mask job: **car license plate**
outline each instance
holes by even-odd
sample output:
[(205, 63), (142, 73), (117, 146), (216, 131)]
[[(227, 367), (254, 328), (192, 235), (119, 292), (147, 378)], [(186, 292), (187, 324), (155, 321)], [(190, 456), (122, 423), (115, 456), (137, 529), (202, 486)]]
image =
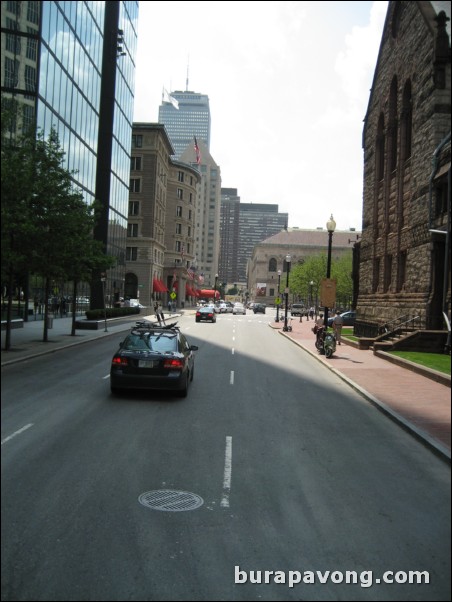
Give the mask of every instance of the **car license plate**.
[(138, 367), (141, 368), (153, 368), (158, 362), (150, 360), (138, 360)]

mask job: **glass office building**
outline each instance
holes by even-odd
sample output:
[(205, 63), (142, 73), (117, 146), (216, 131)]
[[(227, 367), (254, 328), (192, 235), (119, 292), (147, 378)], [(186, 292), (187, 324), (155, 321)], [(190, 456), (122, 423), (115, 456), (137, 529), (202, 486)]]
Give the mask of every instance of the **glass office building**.
[(164, 124), (170, 138), (172, 144), (175, 150), (174, 158), (179, 160), (184, 151), (190, 146), (194, 146), (194, 138), (196, 135), (197, 141), (202, 140), (210, 151), (210, 138), (211, 122), (209, 100), (208, 96), (203, 94), (187, 91), (176, 91), (171, 93), (170, 98), (174, 101), (163, 99), (159, 111), (159, 123)]
[[(117, 258), (117, 265), (109, 271), (106, 285), (107, 303), (120, 296), (124, 286), (131, 143), (133, 114), (135, 60), (137, 37), (138, 1), (118, 1), (98, 2), (8, 1), (1, 3), (2, 37), (2, 97), (17, 99), (20, 110), (15, 125), (19, 133), (31, 127), (42, 131), (46, 139), (52, 128), (56, 130), (65, 153), (66, 168), (74, 172), (74, 183), (83, 193), (88, 204), (96, 198), (103, 208), (94, 236), (102, 241), (107, 253)], [(92, 307), (103, 307), (103, 292), (101, 283), (94, 282), (91, 291)]]

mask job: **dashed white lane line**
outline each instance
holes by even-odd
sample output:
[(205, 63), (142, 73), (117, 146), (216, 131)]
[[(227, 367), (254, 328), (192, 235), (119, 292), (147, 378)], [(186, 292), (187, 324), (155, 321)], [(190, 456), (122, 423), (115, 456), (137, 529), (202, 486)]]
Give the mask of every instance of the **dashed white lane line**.
[(229, 499), (231, 488), (232, 464), (232, 436), (226, 436), (225, 457), (224, 470), (223, 489), (223, 493), (221, 501), (221, 507), (229, 507)]
[(230, 376), (230, 384), (233, 385), (234, 383), (234, 371), (231, 371)]
[(2, 445), (10, 440), (16, 436), (22, 433), (33, 426), (33, 424), (31, 423), (26, 425), (20, 429), (16, 431), (10, 435), (6, 437), (1, 441), (1, 445)]

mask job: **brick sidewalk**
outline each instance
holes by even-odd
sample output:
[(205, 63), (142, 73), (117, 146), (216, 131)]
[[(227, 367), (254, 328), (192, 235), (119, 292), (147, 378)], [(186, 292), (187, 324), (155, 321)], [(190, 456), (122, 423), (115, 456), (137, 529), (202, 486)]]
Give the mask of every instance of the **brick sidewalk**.
[(318, 353), (315, 347), (315, 336), (312, 332), (313, 320), (300, 322), (298, 318), (290, 321), (292, 332), (283, 332), (284, 321), (269, 324), (326, 365), (378, 407), (450, 460), (451, 454), (451, 396), (450, 386), (445, 385), (374, 355), (373, 350), (361, 350), (342, 342), (331, 359), (327, 359)]

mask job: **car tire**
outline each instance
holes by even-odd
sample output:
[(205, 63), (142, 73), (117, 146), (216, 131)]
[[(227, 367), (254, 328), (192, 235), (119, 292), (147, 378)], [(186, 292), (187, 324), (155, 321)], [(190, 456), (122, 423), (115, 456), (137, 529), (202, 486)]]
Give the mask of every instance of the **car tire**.
[(187, 372), (185, 385), (183, 389), (180, 390), (180, 397), (185, 398), (187, 397), (188, 393), (190, 377), (189, 373)]

